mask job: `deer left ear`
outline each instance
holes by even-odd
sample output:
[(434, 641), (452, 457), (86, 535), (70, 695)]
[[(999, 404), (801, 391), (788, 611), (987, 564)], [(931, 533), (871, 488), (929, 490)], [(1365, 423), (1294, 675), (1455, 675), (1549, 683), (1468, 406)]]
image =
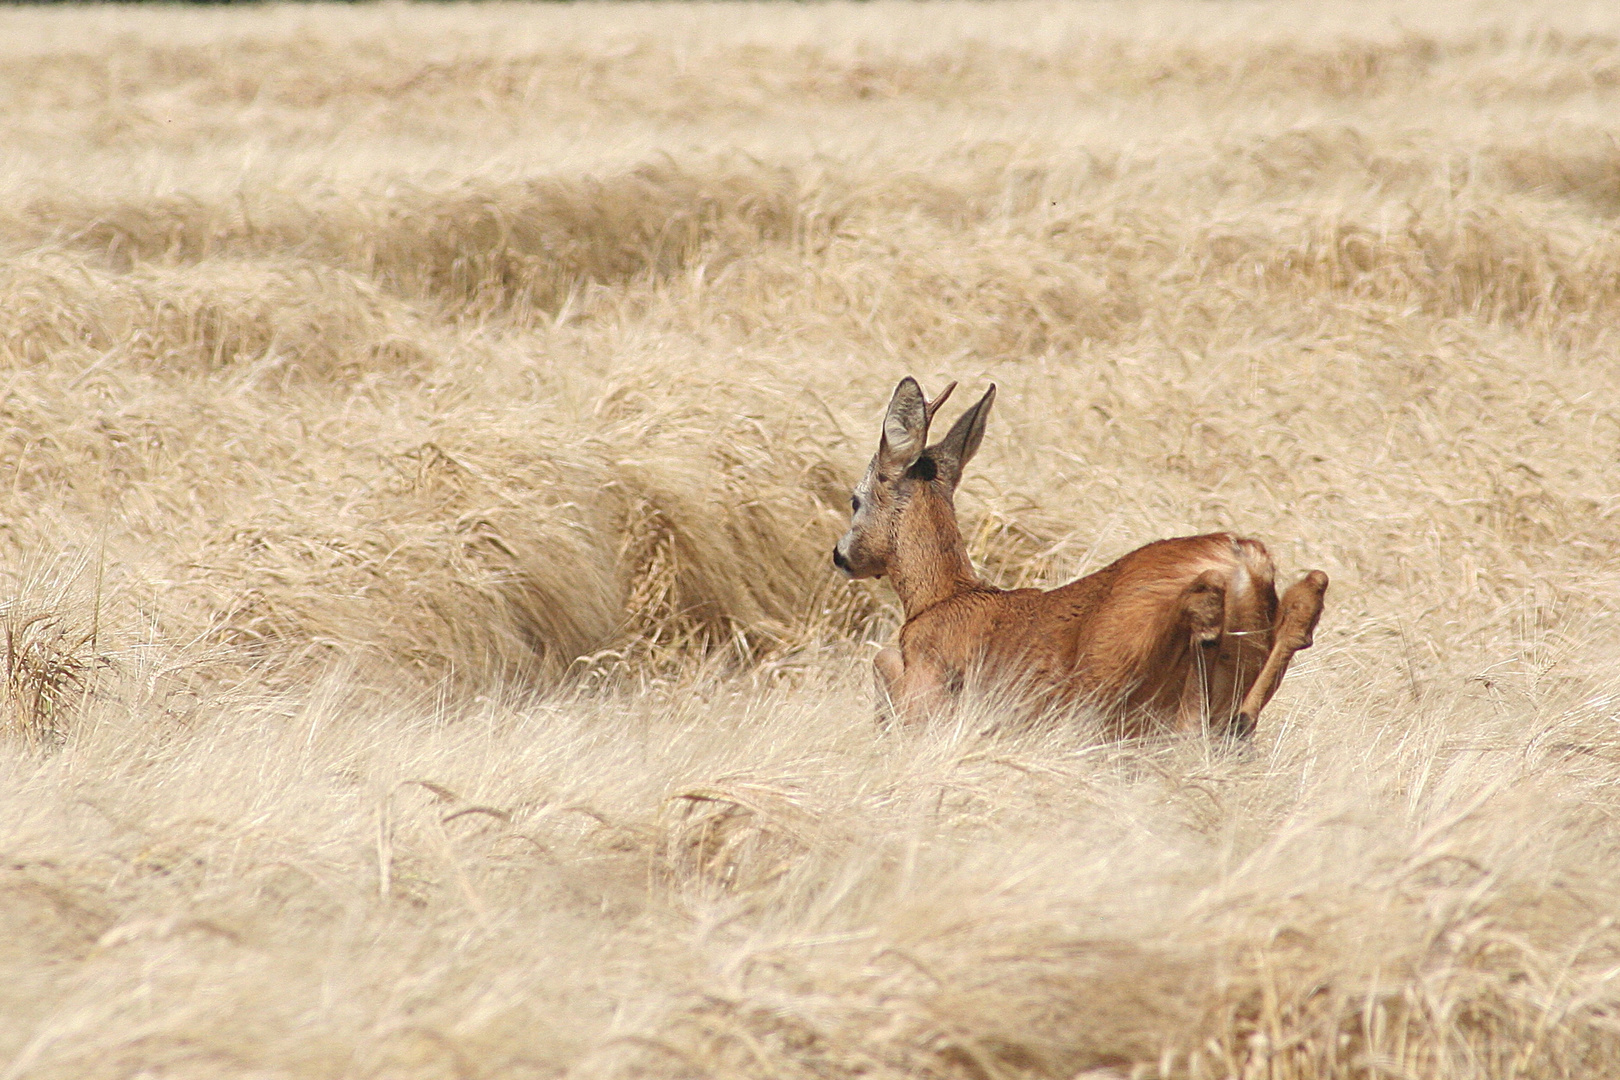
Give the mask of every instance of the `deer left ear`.
[(973, 406), (959, 417), (945, 437), (927, 451), (934, 460), (939, 477), (953, 490), (959, 482), (964, 469), (981, 445), (988, 416), (996, 395), (996, 386), (992, 383), (984, 396)]
[(903, 473), (915, 462), (925, 447), (930, 415), (924, 395), (916, 380), (908, 376), (898, 384), (887, 410), (883, 423), (878, 459), (883, 470)]

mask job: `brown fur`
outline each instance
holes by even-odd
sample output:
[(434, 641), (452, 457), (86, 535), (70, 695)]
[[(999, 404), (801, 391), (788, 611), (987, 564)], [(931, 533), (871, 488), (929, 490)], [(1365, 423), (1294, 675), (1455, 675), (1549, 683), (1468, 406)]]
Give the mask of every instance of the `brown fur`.
[(961, 471), (979, 444), (995, 387), (938, 444), (922, 448), (933, 412), (949, 391), (928, 406), (914, 380), (902, 381), (890, 406), (878, 454), (857, 489), (857, 515), (833, 558), (851, 577), (888, 576), (905, 608), (898, 649), (886, 649), (874, 660), (881, 707), (916, 723), (944, 709), (969, 685), (1017, 690), (1040, 706), (1089, 706), (1100, 711), (1121, 736), (1136, 736), (1155, 730), (1202, 730), (1247, 737), (1278, 685), (1295, 651), (1310, 647), (1328, 580), (1322, 571), (1310, 571), (1278, 600), (1271, 559), (1260, 542), (1223, 533), (1155, 541), (1096, 572), (1051, 591), (994, 589), (975, 575), (957, 524), (952, 496)]

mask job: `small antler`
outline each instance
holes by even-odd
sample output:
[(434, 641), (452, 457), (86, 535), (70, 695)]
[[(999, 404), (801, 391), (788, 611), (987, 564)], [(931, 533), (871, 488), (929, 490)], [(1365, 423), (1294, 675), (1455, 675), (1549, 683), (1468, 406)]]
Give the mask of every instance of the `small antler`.
[(934, 416), (938, 410), (950, 396), (959, 383), (953, 381), (931, 402), (926, 405), (927, 420), (931, 423)]

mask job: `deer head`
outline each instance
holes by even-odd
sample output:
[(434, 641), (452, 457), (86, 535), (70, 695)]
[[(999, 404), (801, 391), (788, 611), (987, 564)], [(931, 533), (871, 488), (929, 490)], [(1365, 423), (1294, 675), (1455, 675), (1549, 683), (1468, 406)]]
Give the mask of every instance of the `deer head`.
[(852, 517), (850, 528), (834, 547), (833, 563), (852, 579), (895, 575), (902, 551), (919, 546), (905, 542), (909, 532), (949, 530), (956, 541), (953, 496), (963, 470), (980, 445), (996, 390), (992, 384), (980, 401), (960, 416), (944, 439), (930, 446), (926, 443), (931, 420), (957, 384), (953, 382), (930, 403), (915, 380), (908, 376), (898, 384), (884, 418), (878, 451), (851, 496)]

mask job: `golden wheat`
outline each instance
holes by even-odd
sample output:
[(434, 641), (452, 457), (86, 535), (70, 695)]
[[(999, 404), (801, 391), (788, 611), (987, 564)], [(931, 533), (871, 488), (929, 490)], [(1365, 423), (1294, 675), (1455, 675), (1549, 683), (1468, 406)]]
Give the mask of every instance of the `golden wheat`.
[[(1620, 1072), (1620, 685), (1615, 675), (1620, 531), (1620, 14), (1609, 4), (1374, 3), (895, 3), (0, 8), (0, 920), (0, 1078), (177, 1077), (1377, 1078), (1606, 1077)], [(888, 591), (835, 579), (827, 558), (890, 388), (901, 375), (1002, 387), (988, 439), (959, 498), (974, 557), (999, 584), (1057, 584), (1160, 536), (1227, 527), (1265, 538), (1285, 571), (1320, 565), (1335, 581), (1320, 633), (1241, 755), (1193, 741), (1113, 746), (1073, 718), (1008, 729), (991, 701), (952, 727), (903, 738), (874, 728), (867, 658), (897, 623)]]

